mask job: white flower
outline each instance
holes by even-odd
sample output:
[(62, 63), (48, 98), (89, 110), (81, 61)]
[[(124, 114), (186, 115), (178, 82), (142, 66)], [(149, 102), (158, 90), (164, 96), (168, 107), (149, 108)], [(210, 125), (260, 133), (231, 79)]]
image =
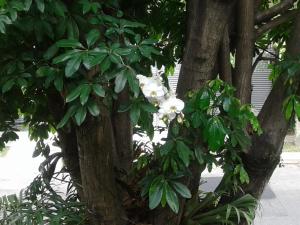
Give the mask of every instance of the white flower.
[(183, 101), (179, 99), (174, 96), (172, 96), (170, 97), (161, 103), (160, 107), (164, 112), (171, 113), (181, 113), (184, 107), (184, 103)]
[(176, 113), (175, 112), (171, 112), (164, 110), (166, 109), (160, 108), (158, 112), (159, 114), (159, 118), (166, 122), (168, 122), (172, 120), (176, 117)]
[(139, 74), (136, 76), (139, 81), (139, 84), (141, 88), (147, 84), (149, 82), (150, 78), (140, 74)]

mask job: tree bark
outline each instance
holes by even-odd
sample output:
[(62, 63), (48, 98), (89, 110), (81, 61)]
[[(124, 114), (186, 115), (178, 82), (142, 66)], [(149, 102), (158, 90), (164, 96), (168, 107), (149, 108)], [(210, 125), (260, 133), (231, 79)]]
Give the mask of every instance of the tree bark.
[(185, 52), (179, 78), (177, 92), (180, 97), (184, 97), (184, 96), (188, 90), (197, 89), (202, 86), (206, 81), (214, 78), (218, 74), (214, 74), (213, 71), (219, 50), (222, 38), (222, 34), (228, 22), (228, 19), (231, 14), (232, 8), (235, 2), (236, 1), (230, 1), (204, 0), (206, 1), (191, 0), (189, 4), (190, 5), (188, 13), (188, 25), (187, 25), (189, 32), (187, 40)]
[(124, 103), (129, 102), (129, 97), (128, 88), (124, 88), (126, 89), (124, 90), (119, 94), (118, 99), (115, 103), (115, 108), (114, 112), (115, 112), (112, 116), (112, 120), (113, 124), (116, 147), (117, 159), (118, 160), (115, 164), (115, 166), (117, 166), (119, 170), (121, 170), (127, 174), (129, 171), (131, 167), (133, 158), (133, 143), (132, 141), (133, 129), (129, 115), (129, 112), (121, 112), (123, 113), (117, 112), (117, 111), (121, 103)]
[(101, 117), (95, 118), (90, 117), (86, 119), (86, 122), (77, 129), (77, 140), (79, 148), (79, 155), (84, 198), (87, 208), (87, 212), (90, 224), (91, 225), (121, 225), (126, 224), (126, 218), (122, 208), (122, 202), (117, 189), (115, 178), (113, 161), (113, 157), (115, 146), (113, 135), (113, 129), (109, 113), (103, 107)]
[[(252, 140), (252, 146), (249, 152), (243, 156), (244, 163), (250, 176), (250, 183), (243, 188), (248, 193), (252, 194), (252, 195), (259, 199), (265, 186), (268, 182), (274, 170), (279, 162), (283, 144), (288, 128), (289, 121), (284, 118), (282, 107), (283, 107), (283, 103), (286, 97), (286, 89), (284, 86), (283, 78), (286, 74), (282, 74), (280, 78), (278, 78), (261, 111), (258, 118), (264, 133), (259, 136), (254, 136)], [(298, 56), (300, 53), (300, 48), (299, 44), (300, 38), (300, 12), (299, 10), (297, 17), (293, 31), (294, 31), (289, 41), (287, 49), (287, 54), (292, 57)], [(277, 126), (273, 126), (275, 122)]]
[(252, 67), (252, 63), (254, 51), (254, 0), (239, 0), (237, 10), (238, 10), (237, 17), (238, 20), (237, 25), (237, 38), (236, 59), (235, 72), (233, 78), (233, 83), (237, 90), (236, 95), (240, 100), (242, 104), (251, 102), (251, 89)]

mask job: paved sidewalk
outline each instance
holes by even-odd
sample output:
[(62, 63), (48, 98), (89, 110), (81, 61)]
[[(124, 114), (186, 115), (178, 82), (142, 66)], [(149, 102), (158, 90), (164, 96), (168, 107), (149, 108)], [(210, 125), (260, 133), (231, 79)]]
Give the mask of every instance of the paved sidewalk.
[[(294, 162), (300, 161), (300, 153), (284, 153), (283, 158), (283, 167), (279, 167), (275, 170), (273, 175), (263, 194), (254, 224), (255, 225), (300, 225), (300, 164), (295, 164)], [(203, 184), (202, 188), (207, 191), (213, 190), (221, 180), (222, 173), (219, 169), (210, 174), (206, 173), (204, 178), (208, 183)]]

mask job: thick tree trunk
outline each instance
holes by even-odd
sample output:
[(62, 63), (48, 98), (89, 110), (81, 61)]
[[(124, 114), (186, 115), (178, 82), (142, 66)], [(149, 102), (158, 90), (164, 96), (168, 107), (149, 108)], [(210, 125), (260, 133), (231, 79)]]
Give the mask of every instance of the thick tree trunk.
[[(212, 79), (216, 76), (213, 72), (218, 55), (219, 49), (221, 45), (222, 39), (221, 33), (223, 33), (226, 26), (235, 1), (231, 1), (205, 0), (206, 1), (190, 0), (188, 6), (188, 19), (187, 30), (188, 28), (187, 41), (184, 56), (179, 78), (177, 92), (180, 97), (183, 99), (188, 90), (197, 89), (204, 85), (206, 81)], [(180, 225), (181, 213), (176, 215), (169, 210), (162, 209), (154, 211), (153, 224), (156, 225)], [(201, 170), (200, 166), (194, 165), (192, 170), (193, 176), (188, 180), (189, 187), (193, 193), (198, 192)], [(183, 212), (185, 201), (181, 201), (180, 208), (180, 212)]]
[(213, 73), (222, 38), (222, 35), (228, 22), (228, 19), (231, 14), (233, 5), (235, 1), (206, 0), (202, 1), (194, 0), (189, 1), (188, 16), (188, 25), (187, 25), (189, 32), (187, 40), (185, 52), (179, 78), (177, 92), (180, 97), (184, 97), (184, 96), (188, 90), (197, 89), (203, 85), (206, 81), (214, 78), (217, 74)]
[[(110, 113), (106, 112), (102, 114), (101, 118), (95, 118), (89, 117), (83, 125), (77, 129), (77, 140), (79, 148), (80, 164), (84, 198), (87, 208), (87, 212), (90, 224), (91, 225), (119, 225), (126, 224), (126, 220), (125, 215), (122, 210), (122, 200), (121, 200), (116, 186), (113, 161), (113, 157), (115, 146), (113, 135), (113, 130), (109, 114)], [(102, 108), (102, 112), (106, 111)]]

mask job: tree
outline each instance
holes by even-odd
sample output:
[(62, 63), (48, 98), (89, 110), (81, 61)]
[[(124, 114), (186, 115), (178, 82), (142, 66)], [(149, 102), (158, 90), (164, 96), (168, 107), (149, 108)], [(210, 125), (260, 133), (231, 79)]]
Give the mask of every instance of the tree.
[[(79, 200), (84, 203), (88, 224), (96, 225), (151, 224), (157, 225), (176, 224), (226, 224), (248, 223), (253, 219), (256, 202), (250, 195), (258, 199), (279, 161), (283, 143), (290, 122), (295, 115), (300, 116), (300, 101), (298, 95), (299, 80), (297, 76), (299, 68), (300, 15), (297, 0), (267, 1), (241, 0), (237, 1), (216, 0), (127, 1), (16, 0), (12, 1), (1, 1), (0, 21), (1, 75), (0, 85), (1, 89), (0, 128), (4, 131), (0, 139), (2, 148), (8, 141), (17, 139), (13, 121), (22, 115), (29, 128), (31, 138), (38, 142), (34, 155), (45, 155), (43, 181), (51, 180), (58, 159), (62, 157), (78, 193)], [(178, 97), (185, 101), (184, 118), (175, 104), (163, 113), (169, 133), (165, 143), (151, 146), (151, 151), (147, 151), (147, 145), (136, 145), (132, 139), (133, 133), (146, 133), (150, 139), (154, 135), (153, 113), (166, 109), (158, 103), (158, 94), (152, 88), (147, 95), (138, 74), (151, 75), (150, 65), (165, 66), (164, 80), (171, 73), (177, 60), (182, 61), (178, 90)], [(250, 109), (252, 73), (257, 61), (264, 59), (264, 53), (270, 45), (277, 45), (276, 61), (272, 76), (274, 83), (271, 93), (257, 119)], [(199, 195), (198, 191), (201, 174), (205, 168), (211, 169), (213, 165), (222, 167), (225, 173), (222, 182), (214, 193)], [(45, 142), (50, 132), (56, 133), (61, 153), (51, 154)], [(161, 80), (146, 78), (148, 84), (162, 89), (164, 101), (180, 101), (173, 96), (167, 98)], [(256, 63), (252, 63), (256, 54)]]

